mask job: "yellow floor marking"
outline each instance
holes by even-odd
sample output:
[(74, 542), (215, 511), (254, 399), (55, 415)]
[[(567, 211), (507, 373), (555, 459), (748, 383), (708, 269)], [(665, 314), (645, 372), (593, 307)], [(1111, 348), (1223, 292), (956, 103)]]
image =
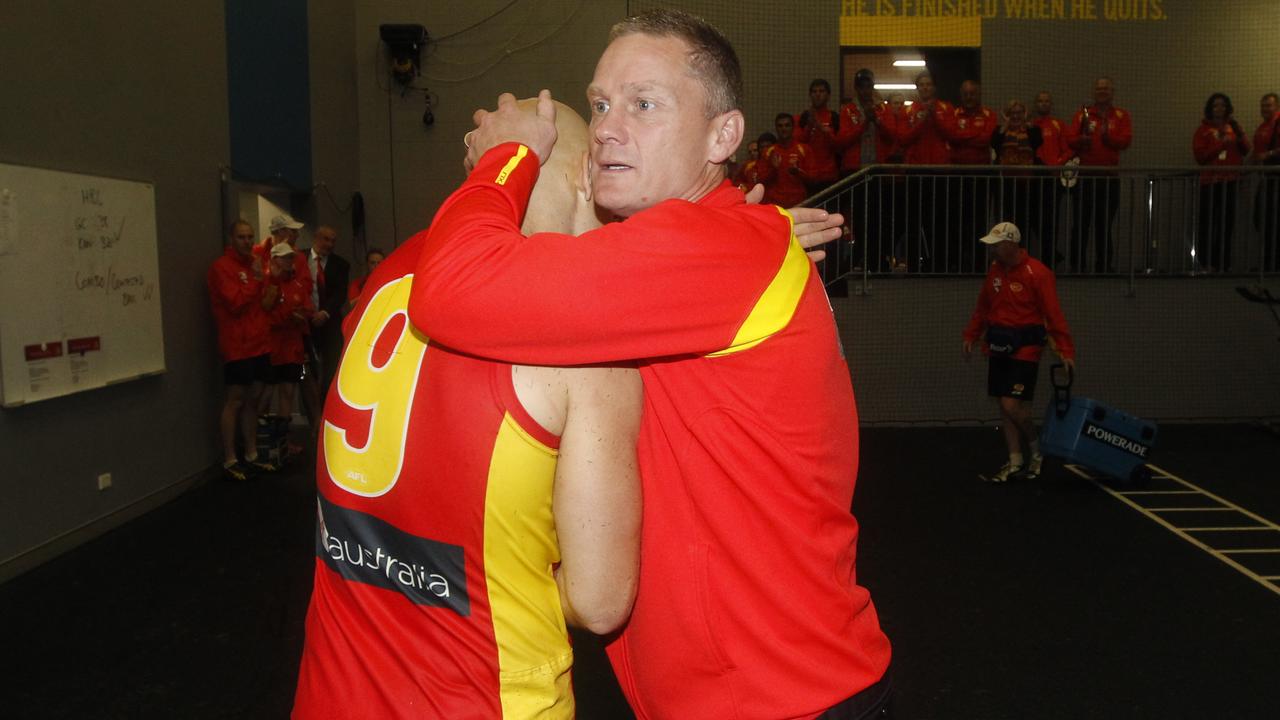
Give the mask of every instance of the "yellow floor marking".
[[(1280, 586), (1273, 581), (1280, 580), (1280, 576), (1260, 575), (1232, 559), (1226, 553), (1240, 554), (1240, 550), (1224, 551), (1214, 548), (1188, 533), (1197, 529), (1178, 527), (1151, 509), (1142, 506), (1126, 496), (1129, 492), (1117, 491), (1104, 484), (1082, 467), (1074, 464), (1065, 464), (1065, 469), (1087, 480), (1186, 541), (1197, 547), (1248, 577), (1276, 595), (1280, 595)], [(1280, 525), (1238, 506), (1152, 464), (1147, 466), (1160, 477), (1172, 480), (1195, 492), (1199, 493), (1226, 507), (1198, 508), (1202, 510), (1234, 510), (1256, 521), (1260, 525), (1241, 528), (1205, 528), (1216, 531), (1264, 529), (1280, 531)], [(1161, 512), (1188, 510), (1181, 508), (1172, 508)]]
[(1275, 532), (1280, 531), (1280, 528), (1264, 526), (1219, 526), (1217, 527), (1185, 527), (1180, 529), (1189, 532), (1208, 532), (1223, 531), (1227, 532), (1246, 531), (1271, 531)]

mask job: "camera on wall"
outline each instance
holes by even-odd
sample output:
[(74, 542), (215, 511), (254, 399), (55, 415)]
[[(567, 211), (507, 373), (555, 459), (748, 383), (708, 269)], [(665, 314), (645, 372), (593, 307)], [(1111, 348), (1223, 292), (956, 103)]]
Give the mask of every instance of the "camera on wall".
[(391, 62), (391, 72), (394, 80), (402, 85), (409, 85), (419, 73), (422, 48), (428, 40), (427, 30), (421, 24), (381, 24), (380, 35), (382, 41), (387, 44)]

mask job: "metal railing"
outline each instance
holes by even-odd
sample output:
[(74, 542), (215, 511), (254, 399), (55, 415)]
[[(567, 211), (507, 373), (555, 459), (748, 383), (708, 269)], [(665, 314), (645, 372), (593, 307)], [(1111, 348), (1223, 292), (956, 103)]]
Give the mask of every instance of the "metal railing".
[(829, 286), (860, 275), (864, 292), (869, 290), (871, 275), (937, 275), (986, 273), (987, 247), (978, 241), (997, 221), (1013, 221), (1022, 231), (1024, 248), (1060, 275), (1103, 275), (1136, 277), (1211, 274), (1252, 275), (1261, 279), (1280, 270), (1280, 167), (1072, 168), (1036, 166), (940, 166), (874, 165), (863, 169), (806, 200), (805, 205), (842, 213), (847, 222), (845, 238), (828, 246), (828, 259), (820, 265), (823, 279)]

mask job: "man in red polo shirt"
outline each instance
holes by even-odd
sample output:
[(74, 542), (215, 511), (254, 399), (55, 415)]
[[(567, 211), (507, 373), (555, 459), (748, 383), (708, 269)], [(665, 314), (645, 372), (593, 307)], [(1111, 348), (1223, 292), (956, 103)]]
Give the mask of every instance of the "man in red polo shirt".
[[(1064, 191), (1057, 174), (1038, 176), (1035, 182), (1040, 212), (1037, 227), (1028, 229), (1040, 238), (1041, 244), (1040, 260), (1052, 269), (1063, 257), (1056, 243), (1058, 210)], [(1075, 154), (1066, 139), (1066, 127), (1064, 122), (1053, 115), (1053, 100), (1050, 92), (1042, 91), (1035, 96), (1033, 117), (1030, 123), (1040, 129), (1042, 140), (1036, 155), (1045, 166), (1057, 167), (1065, 165)]]
[(809, 86), (810, 107), (794, 117), (796, 138), (810, 147), (812, 152), (811, 171), (808, 190), (810, 194), (818, 193), (836, 181), (838, 174), (838, 157), (835, 148), (835, 141), (839, 128), (840, 115), (828, 107), (831, 91), (829, 82), (824, 79), (814, 79)]
[[(1264, 173), (1255, 202), (1255, 222), (1262, 234), (1264, 257), (1263, 270), (1276, 271), (1280, 247), (1280, 175)], [(1268, 93), (1261, 98), (1260, 109), (1262, 120), (1255, 132), (1250, 162), (1265, 165), (1280, 165), (1280, 94)]]
[[(835, 147), (841, 156), (840, 177), (848, 177), (868, 165), (887, 163), (898, 144), (895, 115), (875, 92), (875, 77), (871, 70), (864, 68), (857, 71), (854, 78), (855, 98), (840, 109), (840, 128), (835, 140)], [(861, 266), (863, 257), (873, 267), (882, 268), (894, 251), (890, 232), (894, 207), (892, 178), (879, 174), (853, 185), (849, 208), (842, 208), (852, 219), (853, 249), (857, 265)]]
[[(998, 399), (1001, 415), (1001, 425), (1009, 455), (1008, 461), (987, 480), (994, 482), (1004, 482), (1013, 478), (1033, 479), (1039, 476), (1043, 459), (1030, 413), (1043, 348), (1047, 340), (1073, 371), (1075, 353), (1072, 338), (1057, 297), (1055, 276), (1050, 270), (1020, 247), (1021, 233), (1014, 223), (1001, 222), (980, 240), (992, 250), (993, 257), (971, 318), (963, 333), (963, 350), (967, 358), (980, 342), (985, 342), (984, 351), (989, 357), (988, 394)], [(1023, 442), (1029, 451), (1024, 462)]]
[[(228, 243), (223, 255), (212, 264), (207, 275), (207, 286), (218, 335), (219, 350), (223, 360), (226, 397), (220, 413), (220, 429), (224, 454), (223, 467), (228, 477), (237, 480), (248, 480), (260, 469), (269, 470), (273, 467), (259, 467), (257, 448), (257, 408), (264, 384), (271, 378), (269, 325), (263, 303), (265, 289), (264, 264), (253, 255), (254, 228), (244, 220), (237, 220), (228, 230)], [(239, 460), (236, 448), (237, 429), (243, 445), (244, 461)]]
[(784, 112), (775, 116), (775, 126), (777, 141), (762, 152), (758, 175), (765, 188), (764, 202), (789, 207), (799, 205), (807, 196), (807, 186), (812, 177), (812, 163), (813, 151), (809, 146), (797, 139), (794, 134), (794, 121), (791, 115)]
[[(1120, 180), (1113, 172), (1103, 171), (1090, 172), (1084, 171), (1073, 191), (1076, 202), (1072, 215), (1071, 246), (1068, 261), (1073, 271), (1085, 271), (1091, 230), (1094, 243), (1094, 269), (1099, 273), (1114, 271), (1114, 246), (1111, 236), (1112, 226), (1120, 201)], [(1093, 92), (1094, 103), (1077, 111), (1066, 128), (1066, 141), (1078, 155), (1082, 166), (1118, 166), (1121, 152), (1129, 147), (1133, 139), (1131, 117), (1127, 111), (1113, 105), (1115, 87), (1111, 77), (1100, 77), (1095, 81)]]
[(532, 119), (515, 111), (514, 97), (502, 95), (497, 112), (479, 113), (468, 153), (469, 180), (440, 207), (418, 262), (408, 311), (413, 323), (434, 339), (469, 353), (531, 363), (579, 364), (638, 357), (646, 399), (638, 450), (644, 495), (639, 592), (630, 621), (608, 650), (619, 681), (638, 718), (800, 719), (872, 716), (887, 704), (889, 645), (856, 571), (857, 522), (850, 513), (857, 462), (856, 406), (830, 309), (812, 264), (794, 237), (789, 214), (771, 205), (745, 205), (742, 193), (725, 180), (723, 165), (742, 141), (741, 72), (734, 50), (717, 30), (682, 12), (659, 9), (617, 24), (590, 84), (592, 188), (597, 205), (622, 220), (576, 237), (548, 233), (525, 239), (518, 224), (540, 161), (554, 144), (553, 106), (544, 90), (545, 112)]
[(974, 272), (983, 261), (967, 239), (976, 236), (986, 227), (989, 199), (993, 177), (988, 168), (992, 161), (991, 139), (999, 123), (996, 113), (981, 103), (981, 86), (976, 80), (965, 80), (960, 87), (960, 105), (944, 116), (940, 128), (950, 147), (950, 164), (958, 166), (968, 166), (954, 170), (958, 177), (952, 179), (950, 186), (952, 202), (951, 224), (959, 230), (950, 235), (951, 242), (947, 244), (946, 261), (948, 268), (964, 272)]
[[(937, 98), (935, 85), (930, 73), (924, 70), (915, 77), (917, 100), (905, 110), (903, 121), (897, 124), (897, 138), (904, 151), (904, 161), (910, 165), (947, 165), (950, 161), (950, 149), (941, 129), (946, 117), (955, 110), (948, 101)], [(941, 169), (913, 171), (908, 178), (906, 206), (907, 210), (907, 257), (908, 269), (913, 271), (929, 265), (932, 258), (941, 258), (943, 251), (942, 239), (956, 232), (955, 227), (947, 227), (945, 210), (940, 212), (935, 198), (945, 197), (943, 184), (935, 178)], [(945, 269), (945, 261), (939, 267)]]

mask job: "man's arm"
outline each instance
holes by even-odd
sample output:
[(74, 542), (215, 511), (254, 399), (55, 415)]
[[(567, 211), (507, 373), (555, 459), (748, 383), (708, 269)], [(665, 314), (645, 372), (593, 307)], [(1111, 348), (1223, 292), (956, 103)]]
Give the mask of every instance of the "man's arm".
[(974, 311), (962, 334), (963, 342), (962, 347), (965, 355), (969, 355), (982, 337), (987, 325), (987, 318), (990, 311), (991, 300), (989, 289), (989, 278), (984, 278), (983, 285), (980, 291)]
[(432, 223), (417, 262), (409, 310), (410, 320), (429, 336), (462, 351), (524, 364), (565, 365), (719, 351), (743, 339), (737, 333), (769, 287), (803, 287), (812, 265), (793, 262), (790, 219), (773, 206), (735, 206), (716, 209), (674, 200), (577, 237), (552, 233), (523, 237), (518, 227), (537, 174), (537, 160), (512, 142), (487, 152), (463, 186), (446, 201)]
[[(626, 368), (519, 368), (536, 378), (550, 374), (558, 376), (566, 392), (562, 401), (567, 403), (553, 494), (553, 509), (561, 559), (555, 574), (566, 621), (601, 635), (619, 628), (629, 617), (638, 582), (641, 491), (635, 451), (642, 404), (642, 385), (637, 370)], [(543, 388), (557, 385), (543, 382)]]

